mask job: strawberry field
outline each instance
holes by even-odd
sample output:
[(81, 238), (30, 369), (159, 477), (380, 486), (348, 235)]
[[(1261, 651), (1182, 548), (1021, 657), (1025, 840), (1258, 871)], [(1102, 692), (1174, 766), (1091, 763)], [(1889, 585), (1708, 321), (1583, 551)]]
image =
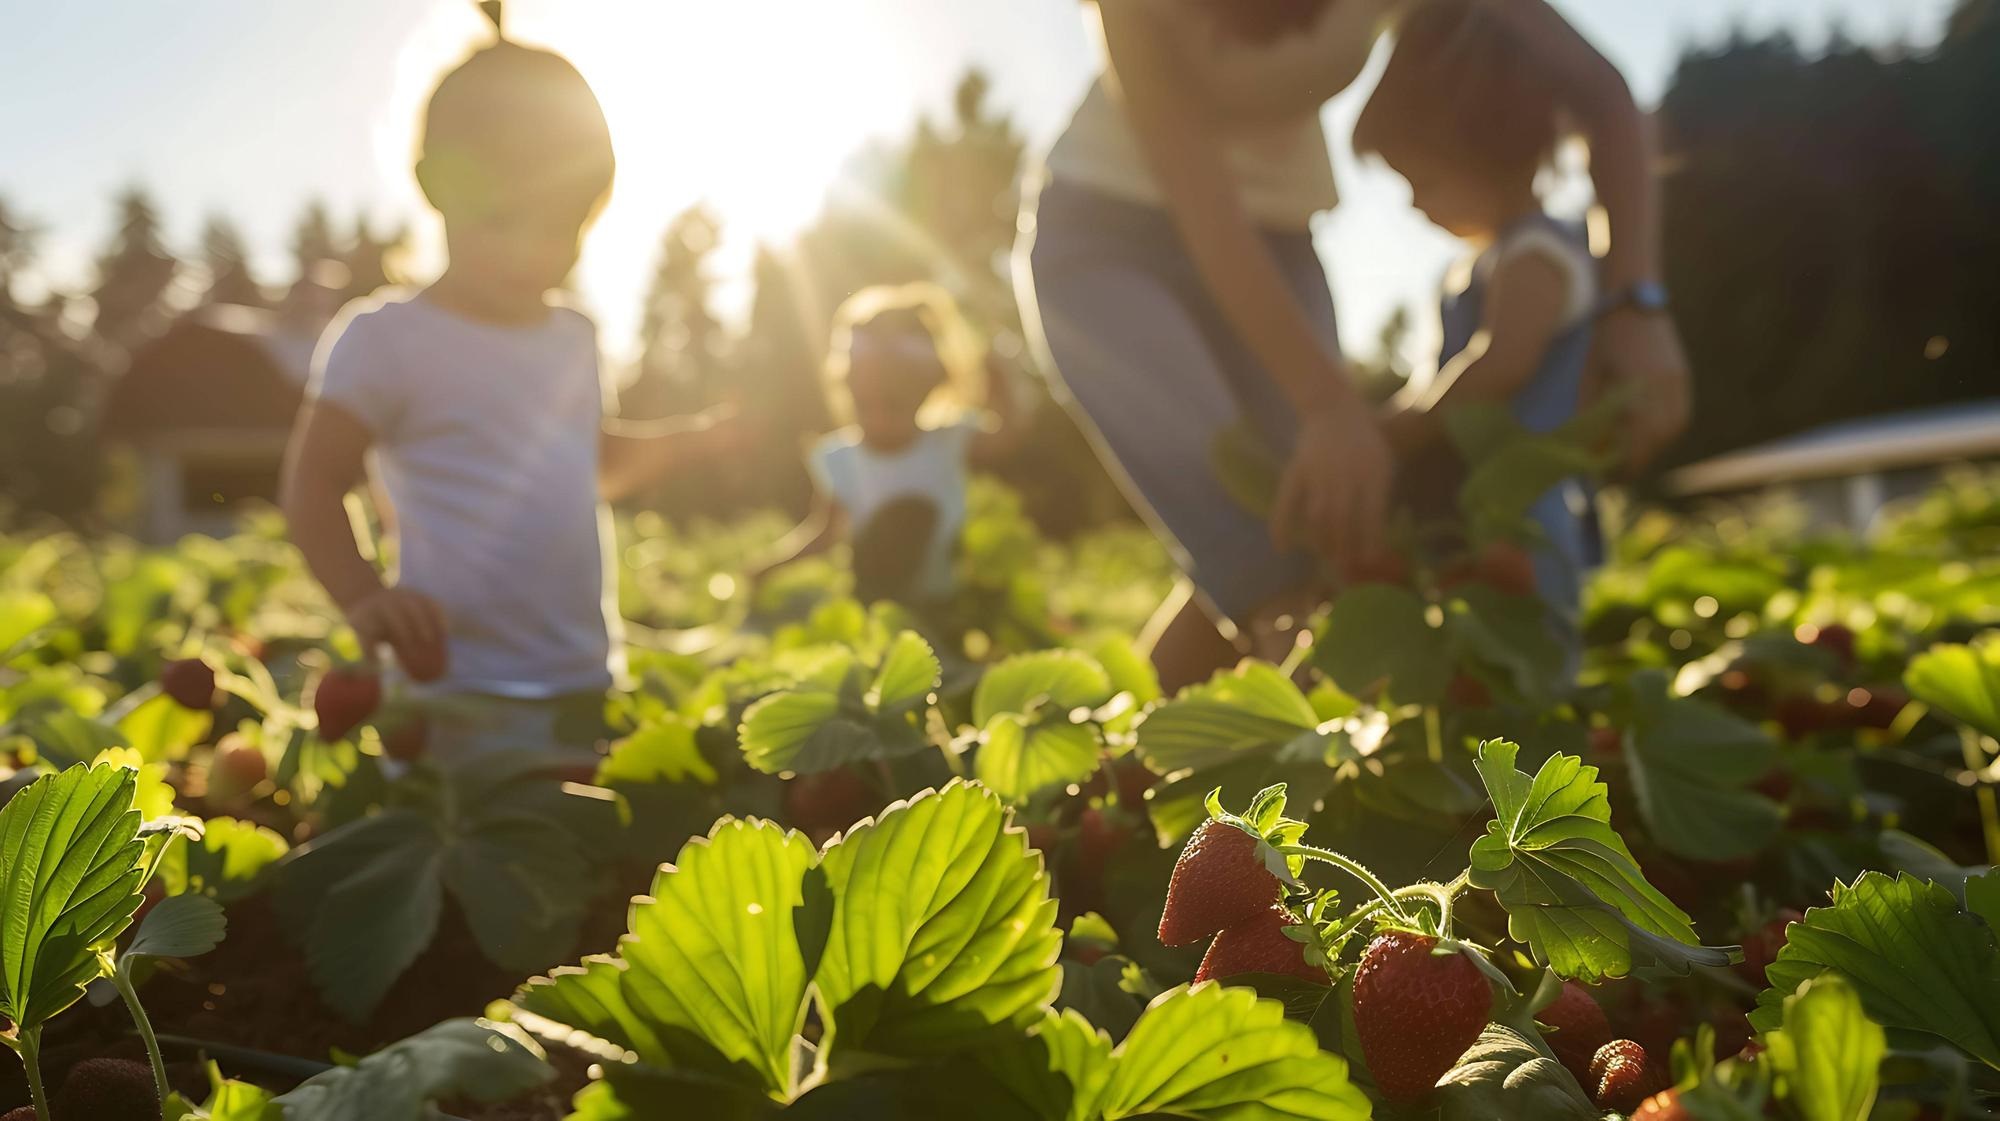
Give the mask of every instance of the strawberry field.
[(482, 715), (369, 677), (274, 524), (160, 550), (52, 533), (0, 537), (0, 1043), (0, 1114), (67, 1121), (274, 1119), (563, 1118), (1201, 1119), (1980, 1118), (2000, 1107), (2000, 638), (2000, 478), (1964, 476), (1899, 512), (1865, 542), (1802, 530), (1779, 511), (1629, 515), (1587, 597), (1579, 672), (1529, 596), (1495, 567), (1421, 559), (1334, 596), (1281, 665), (1253, 660), (1166, 696), (1131, 637), (1172, 580), (1168, 561), (1136, 526), (1051, 544), (995, 489), (977, 493), (960, 563), (965, 594), (930, 619), (849, 599), (841, 566), (814, 560), (744, 594), (732, 560), (784, 528), (771, 519), (686, 529), (641, 516), (622, 527), (623, 598), (635, 685), (569, 713), (589, 756), (534, 743), (456, 763), (426, 750), (435, 728)]

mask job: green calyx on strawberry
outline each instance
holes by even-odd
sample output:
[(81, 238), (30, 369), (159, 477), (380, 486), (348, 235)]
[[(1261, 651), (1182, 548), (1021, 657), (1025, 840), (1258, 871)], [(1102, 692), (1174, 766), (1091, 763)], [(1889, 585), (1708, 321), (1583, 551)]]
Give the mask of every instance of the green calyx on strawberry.
[(1286, 883), (1297, 885), (1302, 859), (1279, 852), (1281, 847), (1295, 843), (1304, 835), (1305, 823), (1283, 817), (1285, 802), (1283, 783), (1261, 790), (1243, 816), (1232, 814), (1221, 809), (1219, 788), (1210, 793), (1206, 802), (1210, 817), (1196, 828), (1177, 860), (1170, 881), (1158, 931), (1159, 942), (1168, 946), (1182, 946), (1259, 919), (1281, 900)]
[(372, 666), (358, 664), (331, 668), (321, 677), (314, 691), (313, 708), (318, 721), (318, 734), (326, 743), (341, 740), (374, 715), (381, 702), (382, 690), (379, 676)]
[(1367, 1066), (1383, 1096), (1396, 1103), (1412, 1103), (1426, 1096), (1478, 1038), (1490, 1019), (1494, 996), (1487, 966), (1474, 959), (1475, 949), (1428, 933), (1392, 928), (1379, 933), (1364, 952), (1354, 975), (1353, 1006), (1355, 1029)]

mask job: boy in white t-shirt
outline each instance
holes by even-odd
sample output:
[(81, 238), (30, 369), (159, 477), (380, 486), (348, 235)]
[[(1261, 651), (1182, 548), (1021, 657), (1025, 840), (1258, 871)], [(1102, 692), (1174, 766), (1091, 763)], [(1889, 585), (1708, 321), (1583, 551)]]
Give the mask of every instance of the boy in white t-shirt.
[(829, 405), (844, 427), (823, 437), (808, 451), (807, 464), (818, 491), (814, 513), (777, 546), (777, 557), (752, 573), (753, 584), (775, 567), (826, 549), (845, 535), (852, 539), (857, 595), (864, 600), (893, 599), (915, 607), (944, 600), (953, 592), (953, 554), (965, 519), (970, 466), (1002, 458), (1016, 441), (1021, 427), (1012, 421), (1013, 394), (989, 357), (987, 396), (993, 424), (983, 426), (966, 407), (978, 395), (964, 363), (951, 358), (962, 321), (949, 297), (933, 285), (870, 288), (851, 297), (836, 314), (827, 372)]
[[(427, 289), (375, 297), (350, 307), (326, 334), (289, 451), (283, 502), (293, 539), (372, 659), (385, 644), (421, 692), (495, 699), (477, 710), (491, 714), (431, 730), (433, 755), (476, 750), (499, 741), (550, 747), (563, 698), (602, 694), (622, 668), (609, 523), (603, 500), (701, 451), (718, 433), (699, 420), (636, 435), (607, 435), (594, 326), (587, 317), (550, 296), (578, 260), (580, 241), (610, 191), (615, 162), (605, 118), (583, 77), (559, 55), (503, 41), (478, 51), (442, 79), (427, 105), (416, 177), (444, 223), (449, 264)], [(370, 459), (393, 509), (399, 572), (388, 582), (360, 550), (343, 504)]]

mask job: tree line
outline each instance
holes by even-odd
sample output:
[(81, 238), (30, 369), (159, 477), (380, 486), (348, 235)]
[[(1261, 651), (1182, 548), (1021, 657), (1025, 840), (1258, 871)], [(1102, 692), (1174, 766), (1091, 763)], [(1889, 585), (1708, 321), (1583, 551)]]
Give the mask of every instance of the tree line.
[[(1939, 45), (1925, 52), (1871, 52), (1838, 40), (1811, 54), (1783, 36), (1733, 39), (1685, 54), (1662, 102), (1667, 273), (1696, 377), (1696, 423), (1668, 459), (1682, 463), (1832, 421), (1994, 396), (2000, 386), (2000, 138), (1989, 122), (2000, 109), (2000, 0), (1961, 0)], [(713, 256), (725, 232), (713, 210), (698, 204), (667, 224), (641, 309), (638, 356), (621, 396), (628, 416), (664, 415), (727, 400), (755, 416), (771, 451), (662, 488), (644, 500), (672, 514), (722, 514), (749, 506), (802, 504), (808, 488), (796, 451), (827, 423), (819, 383), (831, 313), (846, 295), (870, 284), (932, 279), (950, 289), (1003, 360), (1027, 366), (1008, 275), (1025, 160), (1023, 139), (979, 73), (968, 73), (943, 118), (920, 117), (904, 137), (856, 152), (815, 220), (792, 241), (757, 248), (747, 315), (733, 327), (717, 311)], [(281, 294), (250, 266), (241, 236), (224, 216), (210, 218), (192, 255), (175, 256), (147, 193), (135, 187), (116, 200), (118, 220), (87, 291), (26, 305), (12, 294), (35, 255), (35, 227), (0, 203), (0, 507), (87, 520), (98, 477), (93, 407), (126, 355), (189, 308), (209, 301), (270, 306)], [(1046, 406), (1032, 442), (1005, 471), (1034, 516), (1055, 533), (1120, 515), (1125, 507), (1071, 423)], [(338, 222), (317, 203), (303, 211), (291, 245), (296, 272), (338, 261), (350, 296), (394, 280), (404, 232)], [(1393, 325), (1364, 365), (1375, 379), (1399, 377)]]

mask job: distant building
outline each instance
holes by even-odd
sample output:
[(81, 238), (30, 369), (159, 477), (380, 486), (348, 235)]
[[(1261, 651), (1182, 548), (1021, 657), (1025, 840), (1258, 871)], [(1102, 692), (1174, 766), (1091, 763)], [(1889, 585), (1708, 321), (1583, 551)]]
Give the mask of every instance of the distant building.
[(215, 304), (185, 314), (162, 334), (134, 351), (127, 369), (110, 385), (101, 416), (102, 439), (129, 447), (136, 458), (141, 488), (137, 533), (147, 540), (164, 544), (188, 533), (227, 534), (242, 502), (276, 500), (285, 444), (304, 395), (314, 346), (338, 308), (346, 278), (344, 267), (338, 275), (318, 273), (298, 283), (275, 310)]
[(1942, 471), (1954, 464), (2000, 462), (2000, 398), (1981, 402), (1941, 406), (1828, 425), (1779, 440), (1728, 453), (1674, 470), (1665, 479), (1669, 492), (1682, 497), (1745, 497), (1753, 495), (1781, 495), (1799, 502), (1814, 523), (1867, 531), (1886, 504), (1922, 493), (1936, 483)]

